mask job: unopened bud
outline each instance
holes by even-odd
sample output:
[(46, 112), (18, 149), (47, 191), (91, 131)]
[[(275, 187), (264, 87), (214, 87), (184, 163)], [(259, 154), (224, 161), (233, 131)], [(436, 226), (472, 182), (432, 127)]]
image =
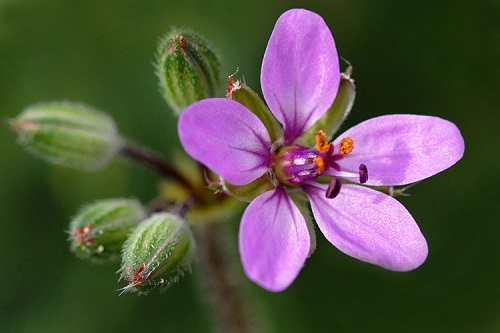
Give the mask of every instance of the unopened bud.
[(189, 105), (199, 100), (210, 97), (215, 97), (219, 88), (221, 83), (220, 76), (220, 63), (217, 56), (209, 47), (208, 43), (195, 33), (188, 31), (181, 31), (174, 29), (163, 38), (159, 44), (157, 55), (157, 75), (159, 79), (162, 92), (167, 103), (173, 111), (179, 114)]
[(146, 213), (142, 205), (136, 199), (109, 199), (96, 202), (82, 208), (72, 220), (70, 224), (70, 234), (71, 250), (80, 257), (100, 260), (113, 259), (120, 256), (123, 245), (131, 231), (142, 221), (146, 218)]
[(114, 158), (120, 148), (122, 141), (118, 134), (113, 119), (103, 113), (84, 105), (67, 102), (56, 102), (45, 104), (39, 104), (28, 107), (16, 118), (10, 121), (10, 125), (17, 135), (19, 143), (32, 153), (52, 163), (87, 170), (97, 169), (104, 166)]
[(159, 213), (142, 222), (133, 232), (123, 246), (122, 258), (121, 277), (128, 281), (128, 285), (123, 288), (123, 292), (134, 291), (145, 293), (156, 287), (163, 288), (169, 287), (188, 271), (194, 255), (195, 244), (190, 230), (187, 224), (179, 217), (170, 213)]

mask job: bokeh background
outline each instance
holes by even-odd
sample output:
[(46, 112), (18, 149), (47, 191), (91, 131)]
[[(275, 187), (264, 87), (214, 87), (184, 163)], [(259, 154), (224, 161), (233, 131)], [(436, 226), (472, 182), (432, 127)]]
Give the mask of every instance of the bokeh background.
[(339, 0), (281, 2), (264, 0), (247, 1), (31, 0), (0, 0), (0, 159), (0, 332), (209, 332), (207, 306), (199, 296), (196, 276), (189, 276), (165, 293), (152, 292), (148, 296), (118, 295), (117, 264), (93, 265), (74, 257), (69, 251), (65, 232), (69, 219), (83, 203), (110, 197), (136, 197), (146, 203), (156, 195), (157, 179), (153, 173), (119, 161), (101, 172), (87, 173), (51, 166), (21, 150), (4, 120), (14, 117), (26, 106), (41, 101), (64, 100), (81, 101), (107, 111), (115, 118), (122, 133), (171, 157), (180, 148), (176, 134), (176, 121), (159, 94), (153, 64), (157, 40), (172, 26), (188, 26), (210, 38), (222, 56), (225, 76), (239, 68), (247, 83), (259, 92), (260, 63), (276, 18), (288, 8), (304, 7), (319, 13), (331, 28), (340, 54), (352, 63), (358, 92), (354, 110), (343, 129), (371, 117), (393, 113), (430, 114), (448, 119), (459, 125), (466, 142), (466, 155), (456, 166), (410, 189), (411, 197), (399, 198), (416, 219), (428, 241), (430, 252), (426, 263), (414, 272), (396, 274), (342, 255), (318, 233), (318, 248), (292, 286), (283, 293), (271, 294), (245, 280), (245, 284), (258, 307), (256, 311), (272, 332), (500, 332), (499, 195), (499, 154), (500, 2), (495, 0), (383, 1)]

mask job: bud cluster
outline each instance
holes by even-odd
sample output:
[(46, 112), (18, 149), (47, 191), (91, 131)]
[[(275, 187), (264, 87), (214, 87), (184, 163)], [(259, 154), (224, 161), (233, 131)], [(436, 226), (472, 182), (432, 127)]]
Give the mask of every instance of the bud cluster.
[[(207, 211), (211, 209), (208, 204), (192, 207), (194, 187), (203, 181), (196, 167), (194, 176), (171, 165), (153, 152), (131, 144), (120, 135), (112, 118), (104, 113), (84, 104), (68, 102), (51, 102), (31, 105), (9, 123), (18, 138), (18, 142), (31, 153), (53, 164), (84, 170), (95, 170), (106, 166), (118, 156), (140, 163), (166, 177), (173, 185), (169, 187), (169, 196), (160, 193), (160, 200), (155, 200), (147, 209), (136, 199), (110, 199), (97, 201), (82, 207), (71, 220), (68, 233), (71, 251), (81, 258), (97, 262), (111, 261), (121, 257), (121, 267), (118, 273), (129, 283), (123, 290), (144, 293), (155, 287), (168, 287), (189, 270), (194, 257), (195, 244), (190, 228), (180, 216), (165, 212), (151, 214), (160, 210), (189, 206), (190, 212), (176, 211), (194, 222), (199, 211), (199, 220), (208, 221)], [(156, 71), (164, 97), (171, 109), (178, 115), (189, 105), (204, 98), (223, 96), (219, 59), (207, 41), (194, 32), (173, 29), (160, 42), (158, 47)], [(225, 215), (230, 208), (222, 203), (210, 215), (220, 216), (221, 212)], [(255, 99), (256, 94), (250, 91), (250, 100)], [(161, 202), (162, 206), (154, 207), (155, 202)]]
[[(122, 257), (121, 277), (129, 283), (123, 290), (144, 293), (153, 288), (169, 286), (189, 270), (194, 256), (195, 243), (191, 231), (185, 221), (178, 216), (170, 213), (160, 213), (148, 216), (155, 209), (143, 207), (136, 199), (109, 199), (95, 202), (81, 208), (71, 221), (68, 233), (71, 251), (79, 257), (96, 262), (103, 262)], [(178, 190), (170, 193), (170, 197), (162, 196), (164, 202), (192, 201), (190, 183), (202, 182), (187, 178), (160, 158), (152, 155), (149, 151), (134, 147), (120, 136), (113, 119), (104, 113), (86, 105), (68, 102), (50, 102), (30, 106), (10, 122), (11, 129), (17, 134), (19, 143), (32, 153), (51, 163), (83, 170), (92, 170), (104, 167), (119, 155), (143, 164), (172, 179)], [(189, 104), (208, 97), (215, 97), (221, 87), (220, 64), (217, 56), (206, 41), (194, 32), (173, 29), (159, 44), (157, 56), (157, 73), (163, 95), (170, 107), (179, 115)], [(196, 214), (189, 214), (191, 221)]]
[(71, 249), (77, 256), (97, 262), (103, 262), (109, 259), (115, 259), (122, 255), (121, 277), (126, 279), (129, 284), (122, 291), (138, 291), (143, 294), (155, 287), (167, 287), (180, 278), (190, 267), (194, 254), (195, 244), (189, 227), (180, 217), (171, 213), (157, 213), (148, 218), (147, 213), (143, 206), (135, 199), (110, 199), (99, 201), (83, 207), (73, 219), (70, 224), (70, 237)]

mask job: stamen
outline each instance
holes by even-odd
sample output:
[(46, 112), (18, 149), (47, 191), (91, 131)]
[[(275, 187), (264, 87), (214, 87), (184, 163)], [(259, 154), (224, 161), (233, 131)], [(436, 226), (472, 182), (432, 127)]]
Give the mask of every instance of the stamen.
[(359, 167), (359, 180), (362, 184), (367, 182), (368, 178), (368, 171), (366, 165), (362, 164), (360, 164)]
[(315, 147), (318, 152), (322, 152), (325, 153), (329, 151), (330, 149), (330, 144), (328, 143), (326, 133), (322, 130), (321, 130), (315, 133), (315, 140), (316, 142)]
[(344, 137), (340, 142), (338, 148), (339, 153), (345, 156), (346, 158), (354, 149), (354, 142), (351, 138), (347, 137)]
[(325, 171), (326, 167), (326, 166), (325, 162), (323, 158), (319, 156), (318, 156), (314, 158), (313, 161), (316, 165), (315, 171), (319, 174), (323, 173)]
[(339, 193), (341, 188), (342, 182), (340, 178), (333, 177), (325, 193), (326, 198), (331, 199), (335, 198)]

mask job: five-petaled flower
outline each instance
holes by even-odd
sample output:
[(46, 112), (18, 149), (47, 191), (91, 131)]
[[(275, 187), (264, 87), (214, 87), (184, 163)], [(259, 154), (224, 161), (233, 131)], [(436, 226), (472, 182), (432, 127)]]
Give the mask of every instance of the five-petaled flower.
[[(388, 115), (371, 119), (350, 128), (330, 144), (321, 130), (316, 133), (316, 146), (304, 147), (297, 143), (302, 134), (326, 113), (336, 96), (341, 76), (335, 44), (330, 31), (321, 17), (310, 11), (295, 9), (284, 13), (277, 22), (269, 41), (262, 64), (261, 85), (264, 97), (271, 111), (283, 127), (283, 137), (273, 142), (266, 128), (256, 115), (236, 101), (220, 98), (205, 99), (189, 106), (180, 116), (178, 129), (182, 145), (191, 156), (211, 169), (233, 185), (245, 185), (269, 173), (275, 180), (275, 187), (255, 198), (246, 209), (242, 218), (239, 235), (239, 249), (244, 270), (249, 278), (267, 290), (280, 291), (288, 287), (297, 276), (314, 247), (314, 231), (309, 222), (309, 216), (295, 193), (299, 190), (307, 196), (317, 225), (325, 237), (341, 251), (355, 258), (395, 271), (408, 271), (420, 266), (426, 259), (428, 250), (426, 241), (410, 213), (393, 197), (357, 183), (374, 186), (388, 186), (409, 184), (431, 176), (451, 166), (462, 157), (464, 150), (463, 138), (455, 125), (437, 117), (414, 115)], [(332, 177), (329, 185), (316, 181), (319, 175)], [(341, 178), (348, 178), (351, 184), (341, 185)]]

